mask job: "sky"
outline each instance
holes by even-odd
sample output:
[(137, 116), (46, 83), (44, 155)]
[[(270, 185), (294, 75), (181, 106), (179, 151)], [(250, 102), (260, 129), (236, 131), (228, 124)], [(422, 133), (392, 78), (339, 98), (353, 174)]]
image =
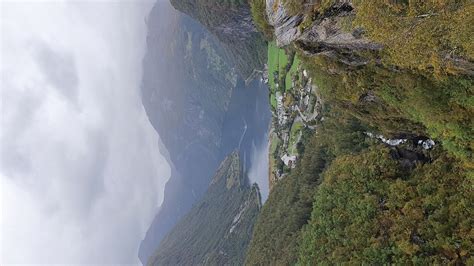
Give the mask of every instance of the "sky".
[(103, 1), (50, 1), (10, 2), (1, 0), (0, 9), (1, 46), (0, 51), (1, 71), (0, 172), (1, 204), (0, 227), (0, 264), (20, 263), (115, 264), (139, 264), (137, 253), (140, 243), (163, 198), (164, 185), (169, 177), (170, 169), (158, 147), (158, 136), (149, 122), (140, 100), (141, 63), (145, 50), (146, 31), (145, 18), (153, 3), (115, 0)]

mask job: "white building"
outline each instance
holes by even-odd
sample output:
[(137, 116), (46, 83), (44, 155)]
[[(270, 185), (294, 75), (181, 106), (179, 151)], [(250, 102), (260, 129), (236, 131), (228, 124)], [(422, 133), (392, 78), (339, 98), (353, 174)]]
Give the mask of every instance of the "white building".
[(296, 159), (297, 159), (295, 155), (287, 156), (289, 155), (285, 154), (281, 157), (281, 159), (284, 163), (287, 166), (291, 168), (294, 168), (296, 165)]

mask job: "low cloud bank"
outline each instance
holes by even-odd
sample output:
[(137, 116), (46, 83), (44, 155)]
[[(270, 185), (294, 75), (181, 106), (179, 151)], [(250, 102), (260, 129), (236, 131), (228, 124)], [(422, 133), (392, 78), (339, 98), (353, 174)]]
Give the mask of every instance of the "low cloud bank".
[(146, 31), (145, 18), (153, 3), (149, 2), (72, 2), (1, 2), (1, 86), (0, 169), (1, 203), (0, 230), (0, 264), (19, 263), (119, 263), (136, 264), (138, 247), (163, 197), (164, 184), (169, 177), (169, 167), (158, 149), (158, 136), (148, 121), (140, 100), (141, 63), (145, 50)]

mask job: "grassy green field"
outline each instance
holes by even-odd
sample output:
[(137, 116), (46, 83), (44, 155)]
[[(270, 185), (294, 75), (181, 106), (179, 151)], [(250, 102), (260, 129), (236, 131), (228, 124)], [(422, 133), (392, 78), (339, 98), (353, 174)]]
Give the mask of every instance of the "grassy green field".
[(281, 49), (279, 49), (279, 58), (278, 56), (279, 62), (279, 70), (282, 74), (283, 73), (285, 72), (285, 68), (288, 63), (288, 58), (285, 52), (285, 50)]
[(296, 142), (298, 139), (298, 134), (300, 133), (304, 126), (302, 122), (298, 121), (299, 122), (294, 122), (291, 128), (290, 133), (289, 143), (288, 148), (289, 146), (289, 152), (292, 154), (297, 154), (296, 148), (295, 147)]
[(269, 43), (268, 46), (268, 74), (270, 89), (271, 94), (270, 99), (271, 106), (276, 109), (276, 97), (275, 99), (276, 85), (274, 79), (274, 75), (275, 71), (278, 71), (279, 67), (279, 56), (280, 52), (278, 48), (273, 43)]
[(288, 90), (292, 89), (292, 78), (297, 72), (298, 66), (300, 62), (297, 56), (295, 55), (290, 69), (286, 75), (285, 82), (285, 90)]
[(273, 169), (276, 167), (277, 163), (275, 158), (274, 155), (277, 150), (278, 146), (279, 145), (281, 141), (275, 133), (274, 133), (270, 135), (271, 140), (270, 138), (269, 161), (269, 166), (272, 171), (276, 169)]
[[(292, 76), (296, 73), (298, 64), (300, 63), (299, 59), (295, 55), (293, 62), (289, 62), (289, 58), (284, 49), (278, 48), (273, 41), (268, 46), (268, 65), (269, 81), (271, 93), (270, 99), (272, 107), (276, 108), (276, 99), (274, 94), (278, 90), (283, 91), (289, 90), (292, 88), (291, 79), (292, 81)], [(278, 72), (279, 81), (280, 87), (277, 89), (277, 85), (274, 79), (274, 72)], [(290, 69), (288, 72), (286, 71), (288, 63), (292, 64)]]
[(280, 141), (280, 139), (274, 134), (272, 134), (271, 141), (270, 150), (270, 154), (273, 154), (276, 150)]
[[(276, 85), (274, 81), (274, 73), (280, 69), (279, 66), (279, 60), (280, 54), (283, 52), (273, 43), (269, 43), (268, 48), (268, 64), (269, 82), (271, 91), (274, 92), (276, 91)], [(283, 53), (284, 55), (284, 50)]]

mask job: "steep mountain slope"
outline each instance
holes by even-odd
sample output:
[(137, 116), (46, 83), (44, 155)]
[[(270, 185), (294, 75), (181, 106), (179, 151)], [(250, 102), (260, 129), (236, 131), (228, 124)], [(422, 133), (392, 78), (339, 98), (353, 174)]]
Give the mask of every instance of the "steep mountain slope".
[(265, 135), (267, 131), (270, 117), (267, 94), (264, 85), (256, 80), (248, 84), (244, 82), (235, 69), (235, 60), (227, 47), (202, 25), (196, 22), (188, 16), (175, 11), (167, 2), (157, 1), (148, 18), (147, 52), (143, 61), (144, 73), (142, 87), (142, 101), (150, 121), (160, 136), (161, 142), (160, 149), (168, 152), (166, 157), (171, 167), (171, 176), (165, 188), (163, 203), (148, 230), (139, 250), (139, 258), (144, 264), (156, 249), (162, 239), (173, 227), (176, 223), (206, 191), (211, 177), (220, 162), (233, 150), (239, 148), (246, 172), (253, 164), (247, 159), (252, 158), (255, 147), (262, 147), (266, 142)]
[[(408, 1), (308, 0), (302, 1), (280, 0), (252, 0), (261, 29), (272, 29), (275, 42), (288, 53), (296, 53), (315, 88), (315, 96), (319, 98), (322, 105), (321, 112), (308, 137), (300, 144), (302, 155), (296, 162), (297, 166), (282, 179), (277, 181), (257, 221), (246, 260), (246, 265), (385, 264), (441, 264), (470, 265), (474, 262), (473, 203), (474, 106), (472, 101), (474, 93), (472, 36), (474, 29), (474, 4), (470, 1)], [(286, 90), (281, 102), (288, 102), (298, 96), (293, 90)], [(286, 72), (278, 70), (275, 76)]]
[(150, 259), (147, 265), (242, 265), (252, 232), (254, 223), (260, 208), (260, 198), (257, 186), (250, 186), (247, 178), (242, 171), (241, 161), (237, 152), (233, 152), (220, 165), (204, 197), (198, 202), (192, 208), (163, 240), (158, 249)]
[(169, 154), (168, 161), (172, 168), (171, 177), (165, 188), (164, 201), (148, 232), (140, 247), (139, 256), (144, 264), (162, 238), (176, 222), (206, 190), (209, 179), (220, 160), (221, 132), (232, 92), (237, 83), (237, 75), (227, 63), (229, 61), (218, 40), (209, 33), (200, 25), (189, 18), (176, 12), (168, 3), (157, 1), (148, 18), (147, 52), (143, 62), (142, 101), (150, 121), (160, 136), (164, 146)]
[(371, 62), (371, 56), (367, 57), (368, 53), (382, 51), (385, 63), (394, 64), (404, 68), (423, 70), (431, 69), (437, 72), (460, 73), (474, 75), (474, 55), (471, 38), (474, 29), (462, 27), (465, 24), (470, 25), (474, 20), (472, 14), (474, 7), (473, 1), (438, 1), (434, 2), (418, 1), (413, 2), (405, 1), (372, 1), (350, 0), (304, 0), (300, 1), (284, 0), (267, 0), (265, 4), (265, 14), (259, 15), (266, 17), (267, 24), (274, 29), (275, 40), (279, 46), (294, 45), (308, 56), (321, 55), (338, 60), (348, 65), (364, 65)]
[(238, 71), (244, 79), (251, 78), (254, 71), (262, 71), (266, 60), (266, 44), (261, 35), (257, 30), (252, 21), (249, 4), (243, 0), (227, 0), (223, 1), (209, 0), (171, 0), (172, 5), (178, 10), (190, 16), (202, 24), (222, 42), (224, 47), (234, 63)]

